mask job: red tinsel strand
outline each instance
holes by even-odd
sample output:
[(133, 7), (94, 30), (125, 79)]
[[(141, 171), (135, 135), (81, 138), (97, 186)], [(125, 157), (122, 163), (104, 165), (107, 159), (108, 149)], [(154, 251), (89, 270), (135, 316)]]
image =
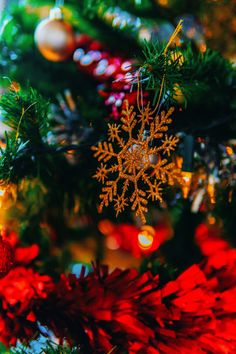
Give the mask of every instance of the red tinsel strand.
[(118, 352), (125, 351), (130, 354), (147, 353), (174, 354), (203, 353), (230, 354), (236, 352), (236, 306), (235, 302), (236, 294), (236, 286), (234, 278), (235, 260), (235, 251), (226, 248), (208, 258), (201, 266), (194, 265), (185, 271), (175, 280), (169, 282), (161, 288), (158, 284), (158, 276), (153, 276), (148, 272), (139, 276), (136, 270), (116, 270), (110, 273), (107, 267), (94, 265), (94, 271), (86, 277), (83, 273), (79, 279), (72, 275), (67, 276), (63, 275), (58, 283), (54, 283), (50, 277), (40, 275), (31, 269), (20, 267), (11, 270), (0, 282), (0, 340), (7, 345), (15, 344), (17, 340), (28, 341), (34, 336), (37, 330), (37, 321), (46, 326), (62, 341), (66, 339), (69, 343), (78, 343), (87, 354), (106, 353), (116, 346)]
[[(228, 323), (226, 317), (236, 313), (236, 305), (232, 303), (232, 292), (220, 294), (214, 290), (217, 279), (207, 280), (202, 271), (195, 265), (188, 269), (174, 281), (169, 282), (163, 289), (158, 289), (158, 277), (154, 277), (148, 273), (138, 276), (135, 270), (120, 271), (116, 270), (109, 275), (106, 268), (99, 268), (84, 279), (76, 279), (73, 275), (67, 278), (63, 276), (52, 292), (45, 301), (46, 313), (50, 313), (50, 322), (45, 318), (40, 318), (41, 322), (53, 329), (58, 338), (68, 338), (77, 342), (85, 335), (89, 343), (91, 353), (106, 353), (115, 346), (121, 351), (125, 349), (129, 353), (147, 353), (146, 348), (151, 353), (163, 353), (167, 354), (176, 353), (231, 353), (232, 348), (236, 349), (236, 340), (225, 332), (219, 331), (222, 315), (221, 310), (225, 311), (224, 324)], [(219, 300), (224, 302), (224, 306), (219, 305)], [(60, 325), (57, 324), (60, 318)]]

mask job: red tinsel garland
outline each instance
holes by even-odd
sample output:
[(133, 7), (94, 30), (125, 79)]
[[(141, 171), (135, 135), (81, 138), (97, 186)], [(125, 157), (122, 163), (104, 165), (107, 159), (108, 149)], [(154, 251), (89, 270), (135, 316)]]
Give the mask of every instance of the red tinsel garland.
[[(107, 353), (113, 348), (115, 353), (146, 354), (191, 354), (205, 353), (212, 354), (230, 354), (236, 352), (236, 282), (235, 278), (236, 260), (236, 251), (231, 249), (227, 243), (220, 243), (216, 235), (216, 245), (214, 253), (209, 252), (207, 257), (200, 266), (194, 265), (186, 270), (175, 280), (169, 282), (163, 286), (159, 287), (159, 277), (147, 272), (141, 275), (135, 270), (115, 270), (109, 274), (107, 266), (95, 266), (94, 271), (86, 277), (82, 274), (79, 279), (72, 275), (66, 276), (62, 275), (60, 281), (56, 283), (48, 276), (43, 276), (31, 269), (24, 266), (18, 266), (10, 271), (4, 278), (0, 279), (0, 341), (8, 345), (15, 344), (17, 340), (28, 341), (38, 332), (38, 322), (52, 330), (61, 341), (65, 339), (70, 343), (78, 343), (86, 354)], [(198, 237), (199, 244), (209, 241), (208, 237)], [(14, 245), (14, 238), (11, 234), (10, 240)], [(18, 264), (22, 258), (18, 256)]]
[(235, 302), (236, 288), (231, 288), (225, 291), (217, 290), (218, 279), (214, 277), (207, 278), (197, 265), (193, 265), (179, 276), (176, 280), (168, 283), (160, 289), (158, 285), (158, 276), (152, 276), (149, 272), (139, 276), (135, 270), (116, 270), (109, 274), (106, 267), (96, 267), (93, 273), (79, 279), (72, 275), (67, 277), (63, 275), (57, 284), (53, 284), (49, 277), (37, 274), (32, 269), (16, 268), (0, 281), (0, 340), (7, 344), (15, 343), (16, 339), (29, 340), (37, 329), (36, 320), (54, 331), (57, 337), (79, 343), (87, 353), (106, 353), (116, 345), (118, 354), (126, 350), (130, 353), (164, 353), (168, 354), (181, 353), (233, 353), (236, 349), (235, 322), (236, 306)]

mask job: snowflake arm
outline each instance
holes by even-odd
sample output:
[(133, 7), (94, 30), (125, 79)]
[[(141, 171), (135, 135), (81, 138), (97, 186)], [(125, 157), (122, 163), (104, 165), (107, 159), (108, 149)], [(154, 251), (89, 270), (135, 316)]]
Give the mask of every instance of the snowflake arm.
[(123, 123), (122, 125), (122, 129), (123, 131), (128, 133), (129, 135), (129, 139), (132, 139), (132, 132), (137, 123), (137, 119), (135, 119), (136, 115), (136, 114), (134, 111), (134, 107), (132, 106), (129, 107), (129, 103), (126, 99), (125, 101), (125, 108), (122, 112), (121, 122)]
[(117, 171), (118, 171), (119, 167), (118, 165), (114, 165), (109, 168), (107, 168), (107, 166), (102, 163), (101, 164), (98, 168), (96, 174), (94, 176), (97, 180), (103, 184), (105, 183), (105, 179), (107, 179), (109, 173), (113, 173)]
[(120, 137), (120, 125), (114, 124), (108, 124), (108, 140), (114, 143), (116, 140), (118, 144), (118, 145), (123, 148), (125, 144), (124, 140)]
[(146, 198), (146, 192), (138, 188), (138, 186), (136, 182), (135, 184), (134, 191), (130, 199), (130, 200), (132, 204), (131, 210), (135, 211), (135, 215), (140, 218), (143, 223), (147, 222), (146, 221), (145, 215), (148, 211), (148, 210), (147, 206), (148, 202)]
[(164, 154), (170, 156), (173, 151), (175, 151), (178, 141), (179, 143), (179, 139), (178, 137), (165, 135), (165, 137), (162, 141), (162, 145), (157, 149), (157, 151), (161, 151), (162, 150)]
[(101, 202), (99, 206), (99, 212), (102, 212), (104, 206), (106, 206), (106, 208), (109, 204), (109, 202), (112, 202), (114, 198), (117, 194), (117, 185), (119, 180), (119, 176), (115, 181), (107, 181), (105, 186), (102, 188), (102, 192), (100, 196)]
[(102, 161), (106, 162), (111, 159), (111, 158), (116, 156), (116, 154), (114, 153), (112, 144), (105, 141), (106, 142), (99, 142), (97, 147), (95, 146), (92, 147), (92, 150), (95, 151), (94, 157), (98, 157), (98, 161), (104, 160)]

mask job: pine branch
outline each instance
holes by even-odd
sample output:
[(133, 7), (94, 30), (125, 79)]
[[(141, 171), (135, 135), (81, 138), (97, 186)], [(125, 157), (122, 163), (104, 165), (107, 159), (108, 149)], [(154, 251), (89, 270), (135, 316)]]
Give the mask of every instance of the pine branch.
[[(15, 183), (17, 183), (18, 179), (21, 175), (16, 167), (17, 165), (17, 158), (19, 161), (19, 158), (22, 154), (27, 145), (27, 142), (24, 143), (11, 138), (6, 134), (6, 145), (5, 149), (1, 148), (0, 149), (0, 180), (2, 185), (6, 185), (10, 182)], [(22, 168), (22, 164), (20, 162), (19, 168)]]
[(165, 58), (164, 52), (165, 44), (156, 44), (146, 42), (143, 52), (144, 59), (141, 71), (141, 77), (146, 88), (156, 92), (155, 97), (158, 97), (158, 95), (163, 77), (164, 77), (164, 86), (165, 100), (170, 104), (175, 103), (175, 95), (176, 85), (180, 89), (185, 99), (185, 103), (188, 104), (188, 101), (197, 100), (207, 93), (209, 101), (213, 97), (213, 93), (221, 94), (221, 101), (225, 102), (223, 96), (233, 107), (233, 100), (236, 84), (236, 70), (230, 62), (224, 58), (217, 52), (207, 49), (205, 53), (198, 52), (189, 44), (184, 48), (180, 48), (176, 47), (169, 50)]
[(29, 145), (38, 146), (42, 145), (43, 139), (46, 135), (49, 127), (48, 122), (48, 117), (49, 105), (34, 89), (30, 88), (25, 92), (12, 89), (8, 91), (1, 97), (0, 102), (0, 107), (2, 111), (3, 122), (7, 125), (13, 129), (11, 136), (17, 140), (19, 137), (24, 142), (29, 142)]

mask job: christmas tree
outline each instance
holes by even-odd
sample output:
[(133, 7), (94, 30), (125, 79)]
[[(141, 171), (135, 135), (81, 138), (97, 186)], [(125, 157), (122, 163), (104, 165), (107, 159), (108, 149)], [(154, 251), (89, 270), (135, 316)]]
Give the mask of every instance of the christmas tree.
[(235, 19), (235, 2), (202, 0), (192, 2), (175, 0), (103, 0), (65, 1), (24, 0), (20, 1), (1, 1), (0, 108), (1, 128), (0, 145), (0, 345), (1, 353), (96, 353), (145, 354), (236, 353), (236, 279), (235, 222), (236, 174), (236, 120)]

